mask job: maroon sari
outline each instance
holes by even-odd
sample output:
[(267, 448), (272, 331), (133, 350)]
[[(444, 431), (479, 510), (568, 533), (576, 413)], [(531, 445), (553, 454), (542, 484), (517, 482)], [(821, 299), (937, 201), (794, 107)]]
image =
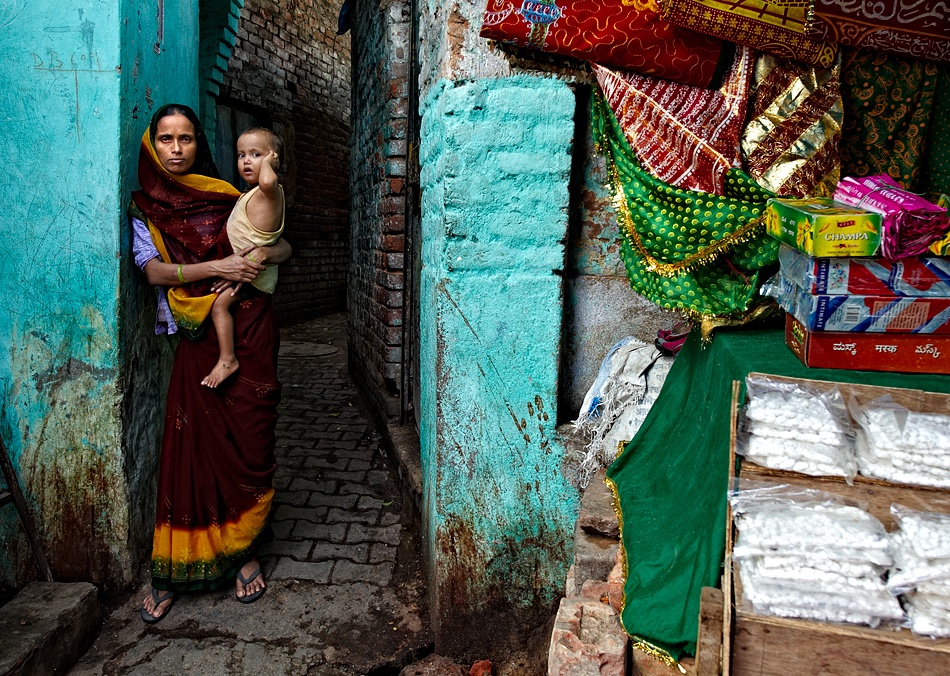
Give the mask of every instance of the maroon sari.
[(236, 353), (241, 369), (215, 390), (199, 384), (218, 360), (219, 351), (216, 333), (208, 330), (198, 341), (181, 340), (177, 348), (168, 391), (152, 558), (153, 587), (183, 591), (215, 588), (229, 581), (267, 535), (266, 523), (273, 494), (272, 481), (275, 468), (275, 429), (281, 389), (277, 377), (278, 330), (270, 294), (257, 293), (234, 306)]

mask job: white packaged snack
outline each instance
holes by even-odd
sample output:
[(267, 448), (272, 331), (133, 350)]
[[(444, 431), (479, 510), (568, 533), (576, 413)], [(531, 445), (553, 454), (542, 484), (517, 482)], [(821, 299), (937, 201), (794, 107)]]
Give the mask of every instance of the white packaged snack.
[(892, 561), (889, 551), (890, 539), (882, 524), (858, 505), (828, 493), (785, 485), (739, 480), (734, 485), (729, 497), (738, 533), (732, 553), (738, 571), (743, 599), (756, 613), (824, 621), (847, 622), (876, 626), (882, 622), (897, 622), (905, 616), (896, 598), (887, 590), (882, 575)]
[(763, 467), (797, 472), (813, 476), (844, 476), (850, 482), (857, 470), (853, 448), (853, 433), (843, 399), (837, 390), (823, 391), (805, 385), (757, 375), (749, 375), (746, 380), (748, 402), (743, 411), (736, 448), (737, 453)]

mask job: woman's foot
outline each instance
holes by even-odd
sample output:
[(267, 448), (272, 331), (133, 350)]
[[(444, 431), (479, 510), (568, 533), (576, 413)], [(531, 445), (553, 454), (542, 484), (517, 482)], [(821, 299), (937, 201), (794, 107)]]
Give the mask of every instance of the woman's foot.
[(252, 559), (239, 570), (236, 576), (236, 589), (235, 594), (238, 600), (243, 603), (251, 603), (257, 600), (265, 591), (266, 585), (262, 575), (261, 567), (259, 563), (256, 559)]
[(141, 612), (142, 620), (148, 623), (155, 623), (163, 619), (170, 609), (175, 599), (175, 593), (172, 591), (162, 591), (152, 588), (150, 593), (143, 601)]
[(239, 363), (236, 358), (226, 359), (221, 358), (213, 369), (201, 382), (201, 384), (211, 388), (215, 388), (236, 372), (239, 367)]

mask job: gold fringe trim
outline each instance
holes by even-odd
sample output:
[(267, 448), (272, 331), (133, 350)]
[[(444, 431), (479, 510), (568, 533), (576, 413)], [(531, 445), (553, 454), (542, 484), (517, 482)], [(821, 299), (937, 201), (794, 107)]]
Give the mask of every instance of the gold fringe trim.
[(764, 225), (765, 219), (764, 214), (750, 221), (732, 233), (680, 261), (673, 263), (665, 263), (658, 260), (646, 250), (639, 233), (634, 225), (632, 216), (619, 174), (612, 156), (608, 152), (605, 156), (608, 166), (607, 172), (614, 203), (620, 215), (619, 224), (624, 233), (629, 237), (634, 247), (646, 264), (646, 270), (663, 277), (672, 277), (712, 263), (720, 256), (735, 246), (753, 239)]
[(665, 650), (646, 641), (641, 638), (635, 636), (631, 636), (631, 642), (633, 647), (650, 656), (671, 668), (676, 668), (683, 674), (687, 673), (686, 669)]
[[(601, 130), (594, 144), (594, 150), (605, 158), (607, 172), (607, 186), (619, 215), (618, 220), (622, 236), (628, 237), (637, 253), (647, 262), (647, 271), (666, 277), (671, 277), (711, 263), (732, 247), (746, 242), (758, 235), (757, 230), (764, 224), (765, 215), (757, 217), (730, 235), (677, 263), (662, 263), (651, 256), (645, 249), (638, 233), (633, 225), (633, 220), (612, 151), (612, 144), (605, 130)], [(705, 314), (687, 307), (663, 308), (672, 312), (679, 312), (700, 326), (703, 346), (711, 344), (713, 331), (721, 327), (741, 325), (768, 315), (761, 306), (756, 306), (750, 314), (741, 316)]]
[[(618, 520), (620, 535), (619, 551), (620, 551), (623, 576), (620, 622), (625, 632), (630, 638), (633, 645), (638, 649), (670, 667), (675, 667), (683, 674), (687, 673), (684, 667), (665, 650), (652, 644), (640, 637), (631, 634), (624, 624), (623, 614), (626, 606), (626, 596), (625, 587), (629, 574), (627, 553), (623, 543), (624, 522), (620, 506), (620, 498), (618, 489), (614, 481), (605, 476), (604, 482), (611, 490), (613, 497), (613, 508)], [(629, 442), (618, 442), (618, 451), (614, 461), (621, 456)]]

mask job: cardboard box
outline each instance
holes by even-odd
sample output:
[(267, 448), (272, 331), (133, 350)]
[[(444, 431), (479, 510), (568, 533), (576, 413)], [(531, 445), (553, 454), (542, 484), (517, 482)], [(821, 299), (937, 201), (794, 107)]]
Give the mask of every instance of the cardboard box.
[(849, 206), (827, 198), (797, 199), (773, 198), (768, 200), (765, 217), (767, 232), (777, 239), (814, 257), (868, 257), (875, 255), (880, 243), (881, 215)]
[(825, 331), (889, 333), (950, 334), (950, 297), (934, 297), (930, 298), (883, 296), (809, 294), (788, 279), (781, 272), (763, 288), (763, 292), (774, 297), (782, 308), (792, 315), (810, 331)]
[(809, 332), (803, 324), (790, 315), (786, 316), (785, 342), (795, 355), (808, 367), (818, 368), (937, 374), (950, 374), (950, 336), (898, 333), (881, 333)]
[(937, 257), (913, 257), (895, 261), (881, 258), (813, 258), (783, 243), (780, 247), (779, 258), (782, 274), (809, 294), (900, 296), (925, 297), (950, 297), (950, 259)]

